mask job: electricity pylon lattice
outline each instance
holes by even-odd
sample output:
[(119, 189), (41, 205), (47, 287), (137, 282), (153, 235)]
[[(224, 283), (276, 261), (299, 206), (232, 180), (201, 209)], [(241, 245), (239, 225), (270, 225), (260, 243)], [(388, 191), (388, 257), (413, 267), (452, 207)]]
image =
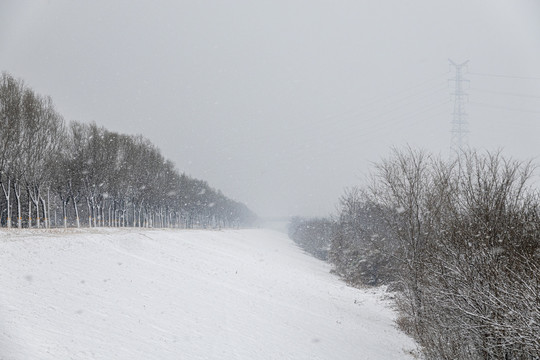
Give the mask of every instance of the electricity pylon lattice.
[(449, 60), (451, 65), (455, 70), (455, 77), (449, 80), (454, 82), (454, 91), (452, 94), (454, 101), (451, 135), (451, 148), (456, 151), (459, 151), (468, 145), (467, 138), (468, 131), (467, 126), (467, 114), (465, 108), (465, 103), (467, 99), (467, 95), (463, 88), (463, 83), (470, 81), (463, 78), (463, 71), (469, 61), (458, 64), (451, 60)]

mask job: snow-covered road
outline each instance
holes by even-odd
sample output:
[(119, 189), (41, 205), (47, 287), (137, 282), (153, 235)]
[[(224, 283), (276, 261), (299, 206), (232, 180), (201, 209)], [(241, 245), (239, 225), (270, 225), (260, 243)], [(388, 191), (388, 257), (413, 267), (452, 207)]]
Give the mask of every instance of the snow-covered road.
[(340, 359), (408, 359), (406, 352), (414, 348), (413, 342), (393, 327), (394, 315), (378, 292), (349, 288), (329, 272), (328, 265), (303, 253), (284, 234), (267, 230), (188, 231), (99, 229), (95, 230), (41, 231), (0, 231), (0, 360), (52, 359), (250, 359)]

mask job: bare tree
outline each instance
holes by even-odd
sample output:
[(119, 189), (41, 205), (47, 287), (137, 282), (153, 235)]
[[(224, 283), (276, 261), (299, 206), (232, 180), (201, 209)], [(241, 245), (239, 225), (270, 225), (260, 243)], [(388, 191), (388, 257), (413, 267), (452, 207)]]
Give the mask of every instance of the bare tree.
[[(7, 216), (6, 223), (8, 228), (12, 227), (11, 192), (12, 186), (18, 182), (17, 180), (19, 175), (17, 164), (21, 149), (20, 143), (21, 139), (21, 109), (24, 86), (23, 81), (18, 81), (6, 73), (2, 73), (0, 80), (0, 184), (6, 200), (6, 210)], [(18, 202), (19, 219), (18, 224), (20, 228), (20, 202)]]

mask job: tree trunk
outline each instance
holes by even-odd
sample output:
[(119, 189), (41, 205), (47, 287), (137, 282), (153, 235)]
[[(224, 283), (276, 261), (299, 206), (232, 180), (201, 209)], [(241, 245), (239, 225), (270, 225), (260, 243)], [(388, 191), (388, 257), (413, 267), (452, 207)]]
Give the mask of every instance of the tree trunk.
[(80, 220), (78, 211), (77, 202), (75, 198), (73, 198), (74, 210), (75, 210), (76, 220), (76, 224), (77, 228), (80, 228)]
[(11, 186), (11, 181), (8, 177), (7, 182), (8, 180), (7, 189), (3, 181), (1, 184), (6, 200), (7, 212), (7, 227), (11, 229), (11, 211), (12, 213), (11, 206), (10, 198)]
[(67, 201), (69, 200), (65, 199), (67, 200), (62, 200), (62, 208), (63, 224), (64, 228), (67, 228)]
[(15, 183), (14, 184), (14, 192), (16, 197), (17, 203), (17, 216), (18, 214), (17, 222), (17, 226), (19, 229), (22, 228), (22, 215), (21, 196), (21, 187)]
[(87, 201), (88, 215), (88, 227), (92, 228), (92, 211), (90, 203), (90, 199), (88, 198), (85, 200)]
[[(47, 191), (47, 214), (48, 220), (47, 224), (48, 226), (46, 227), (50, 228), (51, 226), (50, 221), (51, 223), (50, 210), (50, 190), (48, 186)], [(56, 218), (55, 220), (55, 226), (56, 224)]]
[[(48, 219), (47, 206), (44, 198), (42, 197), (41, 196), (39, 200), (41, 201), (43, 212), (44, 228), (49, 228), (49, 223)], [(39, 204), (38, 202), (38, 206), (39, 208)]]
[(92, 214), (93, 222), (93, 226), (96, 227), (97, 227), (97, 217), (98, 215), (96, 213), (96, 206), (94, 197), (92, 197), (91, 200)]
[(28, 199), (28, 228), (32, 228), (32, 203), (29, 194)]
[[(36, 228), (40, 228), (41, 223), (40, 222), (40, 213), (39, 208), (40, 194), (39, 187), (36, 187), (35, 194), (33, 194), (33, 192), (29, 190), (29, 200), (33, 203), (36, 210)], [(31, 220), (31, 213), (29, 210), (29, 220)], [(30, 205), (29, 208), (30, 210)]]
[(34, 204), (36, 211), (36, 227), (39, 229), (41, 225), (40, 216), (39, 206), (39, 202), (37, 200)]

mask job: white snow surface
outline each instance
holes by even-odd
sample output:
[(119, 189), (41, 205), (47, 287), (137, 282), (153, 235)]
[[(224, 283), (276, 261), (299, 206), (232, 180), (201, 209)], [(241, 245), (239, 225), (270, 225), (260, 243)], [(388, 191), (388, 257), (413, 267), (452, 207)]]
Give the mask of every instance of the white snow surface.
[(51, 359), (296, 359), (408, 359), (415, 346), (412, 340), (395, 328), (395, 314), (382, 290), (362, 290), (349, 287), (329, 272), (329, 265), (302, 252), (284, 233), (261, 229), (216, 231), (184, 230), (89, 229), (85, 230), (0, 231), (0, 360)]

